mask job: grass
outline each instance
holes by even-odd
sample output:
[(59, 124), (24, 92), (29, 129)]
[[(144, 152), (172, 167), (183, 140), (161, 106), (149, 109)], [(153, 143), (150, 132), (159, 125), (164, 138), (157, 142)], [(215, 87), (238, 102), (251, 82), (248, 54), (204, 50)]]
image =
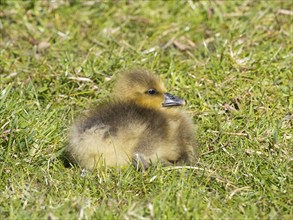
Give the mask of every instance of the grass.
[[(293, 219), (292, 182), (293, 108), (292, 38), (293, 10), (290, 1), (230, 1), (60, 1), (18, 1), (0, 0), (0, 23), (1, 34), (0, 61), (0, 214), (1, 219)], [(69, 168), (65, 167), (60, 157), (66, 144), (67, 129), (75, 116), (109, 96), (112, 85), (112, 78), (119, 70), (142, 66), (157, 72), (165, 81), (170, 92), (182, 97), (187, 101), (187, 109), (193, 117), (198, 129), (196, 134), (202, 156), (195, 168), (168, 169), (154, 166), (145, 173), (136, 172), (133, 167), (115, 168), (93, 172), (86, 172), (77, 167)]]

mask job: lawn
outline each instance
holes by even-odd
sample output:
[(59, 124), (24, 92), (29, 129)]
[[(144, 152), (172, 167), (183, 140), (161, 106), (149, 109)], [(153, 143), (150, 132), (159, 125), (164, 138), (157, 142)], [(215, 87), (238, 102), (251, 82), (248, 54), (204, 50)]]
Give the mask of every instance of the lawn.
[[(145, 1), (64, 1), (32, 1), (0, 0), (0, 180), (0, 219), (225, 219), (293, 219), (293, 177), (292, 173), (293, 119), (293, 5), (291, 1)], [(185, 99), (187, 103), (185, 107), (192, 117), (197, 128), (196, 135), (201, 156), (196, 166), (166, 168), (155, 165), (145, 172), (137, 172), (132, 166), (99, 170), (91, 172), (75, 167), (64, 166), (63, 152), (66, 145), (68, 128), (76, 116), (110, 97), (114, 77), (119, 71), (137, 67), (149, 69), (161, 76), (170, 92)]]

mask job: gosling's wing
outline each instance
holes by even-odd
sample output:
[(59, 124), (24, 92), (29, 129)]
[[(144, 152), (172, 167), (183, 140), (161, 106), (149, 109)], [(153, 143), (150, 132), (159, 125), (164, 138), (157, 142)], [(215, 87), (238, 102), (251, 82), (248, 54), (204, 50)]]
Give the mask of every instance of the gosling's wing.
[(68, 149), (73, 158), (83, 167), (91, 169), (99, 162), (96, 161), (104, 160), (108, 166), (112, 166), (128, 164), (132, 160), (134, 149), (142, 136), (149, 127), (149, 120), (147, 112), (143, 109), (134, 105), (120, 102), (118, 103), (111, 103), (103, 107), (99, 107), (86, 116), (82, 118), (73, 125), (69, 137), (69, 145)]

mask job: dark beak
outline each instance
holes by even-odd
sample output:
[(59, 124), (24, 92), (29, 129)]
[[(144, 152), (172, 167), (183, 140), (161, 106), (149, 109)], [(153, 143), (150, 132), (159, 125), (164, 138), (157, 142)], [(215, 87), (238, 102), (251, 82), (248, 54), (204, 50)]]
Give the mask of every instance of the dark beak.
[(162, 104), (163, 107), (178, 106), (180, 106), (185, 105), (185, 101), (184, 100), (169, 93), (164, 93), (164, 102)]

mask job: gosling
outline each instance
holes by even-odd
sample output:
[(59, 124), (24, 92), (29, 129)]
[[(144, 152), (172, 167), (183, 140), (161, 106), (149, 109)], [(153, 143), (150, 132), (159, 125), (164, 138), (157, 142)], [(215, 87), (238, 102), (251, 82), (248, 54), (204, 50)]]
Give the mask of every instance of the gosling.
[(144, 170), (154, 163), (160, 163), (164, 166), (175, 165), (190, 165), (197, 160), (197, 147), (194, 135), (194, 127), (191, 119), (185, 112), (173, 106), (181, 106), (185, 104), (183, 100), (166, 92), (164, 85), (158, 76), (152, 74), (145, 70), (133, 70), (120, 74), (114, 88), (114, 96), (112, 100), (98, 107), (77, 120), (72, 126), (69, 133), (69, 143), (66, 150), (73, 163), (77, 163), (81, 167), (91, 170), (101, 166), (123, 166), (132, 163), (138, 169)]

